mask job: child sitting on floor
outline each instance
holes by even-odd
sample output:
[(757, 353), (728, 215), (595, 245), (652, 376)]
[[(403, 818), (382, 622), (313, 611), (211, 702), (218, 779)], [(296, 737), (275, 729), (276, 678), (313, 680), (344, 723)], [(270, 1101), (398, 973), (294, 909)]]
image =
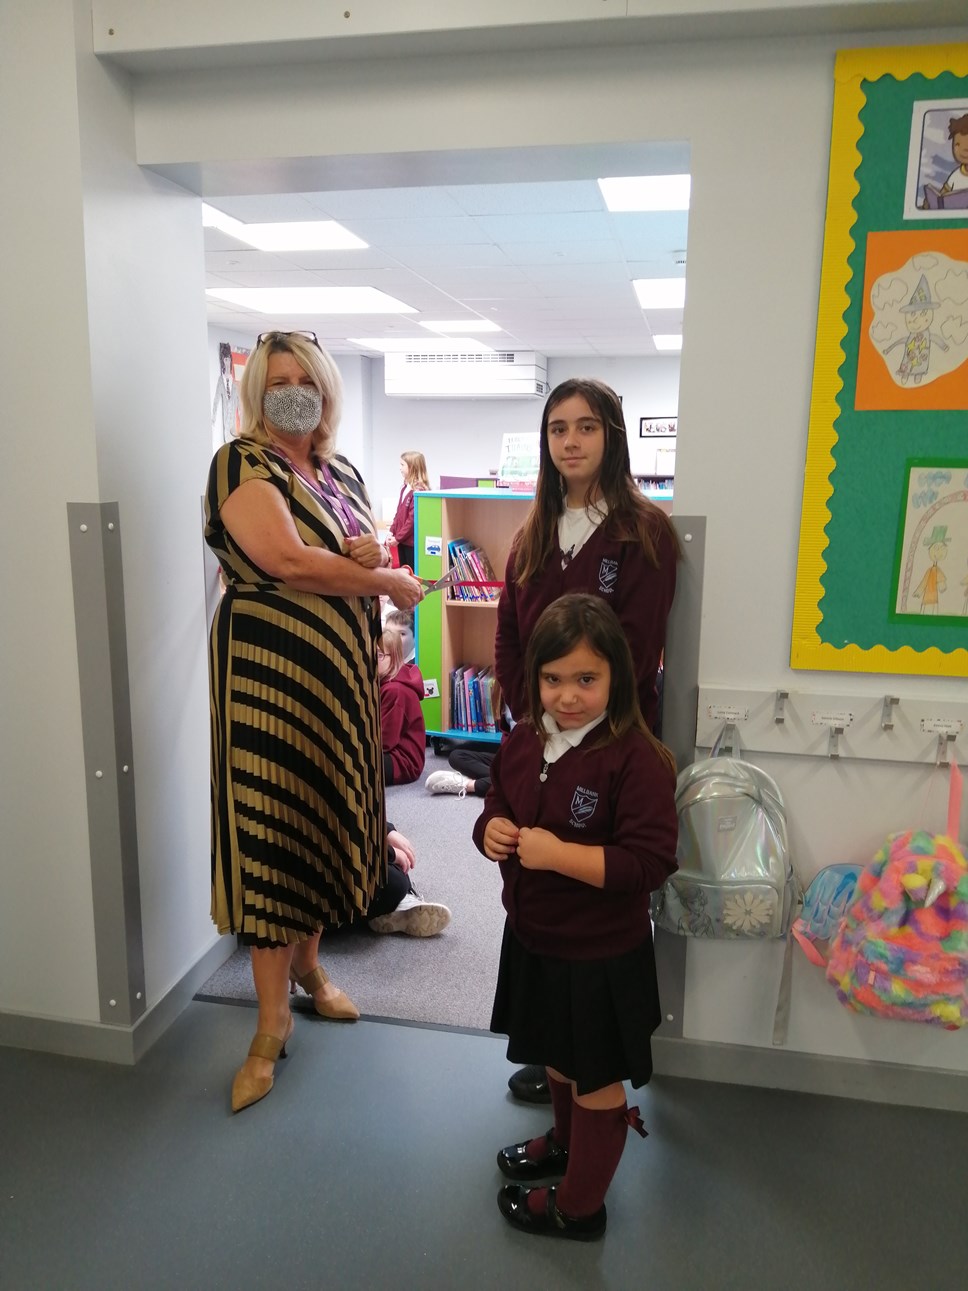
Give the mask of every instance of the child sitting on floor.
[(423, 678), (415, 664), (404, 662), (404, 641), (401, 629), (389, 624), (384, 630), (378, 654), (378, 670), (380, 682), (382, 745), (386, 786), (413, 783), (424, 771), (426, 747), (426, 729), (421, 704), (424, 694)]

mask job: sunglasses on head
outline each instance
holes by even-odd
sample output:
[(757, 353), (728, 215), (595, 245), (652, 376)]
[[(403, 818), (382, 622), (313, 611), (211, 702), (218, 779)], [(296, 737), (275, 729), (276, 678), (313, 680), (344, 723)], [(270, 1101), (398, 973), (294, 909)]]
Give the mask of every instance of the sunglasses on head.
[(256, 348), (264, 344), (282, 341), (294, 336), (299, 337), (315, 345), (317, 349), (322, 349), (315, 332), (303, 330), (284, 331), (272, 330), (258, 335)]

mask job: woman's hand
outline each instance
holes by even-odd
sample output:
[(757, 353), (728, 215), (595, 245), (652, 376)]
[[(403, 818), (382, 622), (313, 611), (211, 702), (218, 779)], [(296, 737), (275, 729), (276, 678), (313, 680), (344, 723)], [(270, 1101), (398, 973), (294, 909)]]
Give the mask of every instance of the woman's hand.
[(394, 852), (394, 864), (405, 873), (409, 873), (415, 865), (415, 854), (412, 843), (398, 831), (392, 829), (387, 836), (387, 842)]
[(561, 849), (561, 841), (550, 831), (540, 828), (524, 828), (520, 830), (517, 846), (518, 856), (523, 867), (529, 869), (556, 869), (555, 860)]
[(345, 554), (365, 569), (371, 569), (381, 568), (384, 563), (384, 549), (375, 536), (371, 534), (361, 534), (357, 536), (347, 538), (345, 542)]
[(485, 856), (494, 861), (503, 860), (513, 854), (517, 847), (521, 831), (511, 820), (501, 817), (492, 817), (485, 827), (483, 838)]
[(406, 610), (412, 608), (422, 600), (424, 595), (423, 586), (405, 569), (399, 568), (387, 571), (386, 576), (386, 593), (390, 598), (396, 608)]

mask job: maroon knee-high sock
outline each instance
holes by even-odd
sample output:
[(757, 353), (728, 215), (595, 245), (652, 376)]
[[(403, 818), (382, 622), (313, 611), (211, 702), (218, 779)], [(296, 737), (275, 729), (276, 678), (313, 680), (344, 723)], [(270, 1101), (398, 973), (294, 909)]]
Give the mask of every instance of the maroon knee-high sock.
[(602, 1207), (606, 1193), (619, 1164), (624, 1148), (628, 1129), (630, 1125), (644, 1136), (637, 1108), (630, 1110), (626, 1107), (592, 1110), (575, 1103), (573, 1110), (573, 1120), (567, 1172), (557, 1189), (556, 1202), (562, 1212), (573, 1219), (591, 1216)]
[(548, 1083), (554, 1114), (554, 1139), (559, 1146), (568, 1149), (570, 1142), (572, 1118), (573, 1098), (571, 1081), (558, 1081), (548, 1074)]
[[(571, 1081), (558, 1081), (548, 1075), (548, 1082), (554, 1116), (553, 1138), (556, 1144), (567, 1149), (570, 1139), (572, 1108), (573, 1103)], [(547, 1156), (549, 1147), (547, 1137), (543, 1134), (529, 1141), (525, 1150), (528, 1158), (539, 1163)]]

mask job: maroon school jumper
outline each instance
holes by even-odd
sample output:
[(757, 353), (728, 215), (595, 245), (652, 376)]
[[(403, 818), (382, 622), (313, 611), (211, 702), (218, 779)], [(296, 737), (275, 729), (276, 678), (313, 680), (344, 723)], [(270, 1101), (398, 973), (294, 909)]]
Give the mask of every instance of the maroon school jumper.
[(522, 586), (515, 580), (515, 552), (510, 553), (505, 576), (506, 584), (499, 601), (495, 645), (495, 672), (514, 719), (519, 721), (526, 713), (524, 658), (528, 641), (542, 610), (565, 593), (588, 593), (603, 598), (615, 612), (628, 639), (634, 663), (640, 705), (647, 724), (653, 729), (657, 715), (656, 677), (665, 640), (667, 619), (675, 591), (677, 547), (666, 525), (656, 522), (654, 530), (659, 567), (652, 566), (640, 543), (610, 540), (602, 533), (607, 521), (598, 527), (564, 570), (557, 549), (548, 563)]
[(547, 781), (539, 781), (544, 760), (542, 742), (530, 724), (519, 723), (503, 742), (492, 766), (492, 784), (472, 837), (482, 853), (485, 826), (492, 817), (504, 816), (520, 827), (540, 827), (554, 833), (562, 842), (605, 847), (605, 882), (602, 890), (554, 871), (525, 869), (515, 855), (502, 862), (503, 900), (511, 930), (525, 949), (535, 954), (574, 960), (612, 958), (633, 949), (651, 937), (649, 896), (676, 868), (677, 819), (675, 805), (675, 778), (643, 735), (635, 730), (601, 748), (590, 748), (603, 732), (599, 726), (547, 768)]
[(412, 489), (405, 485), (401, 491), (398, 501), (398, 505), (390, 525), (390, 529), (398, 545), (409, 547), (414, 546), (414, 493)]
[(383, 753), (389, 755), (393, 770), (393, 784), (406, 784), (414, 782), (422, 773), (425, 763), (426, 731), (421, 702), (424, 696), (424, 682), (419, 669), (413, 664), (403, 664), (395, 677), (380, 683), (382, 742)]

